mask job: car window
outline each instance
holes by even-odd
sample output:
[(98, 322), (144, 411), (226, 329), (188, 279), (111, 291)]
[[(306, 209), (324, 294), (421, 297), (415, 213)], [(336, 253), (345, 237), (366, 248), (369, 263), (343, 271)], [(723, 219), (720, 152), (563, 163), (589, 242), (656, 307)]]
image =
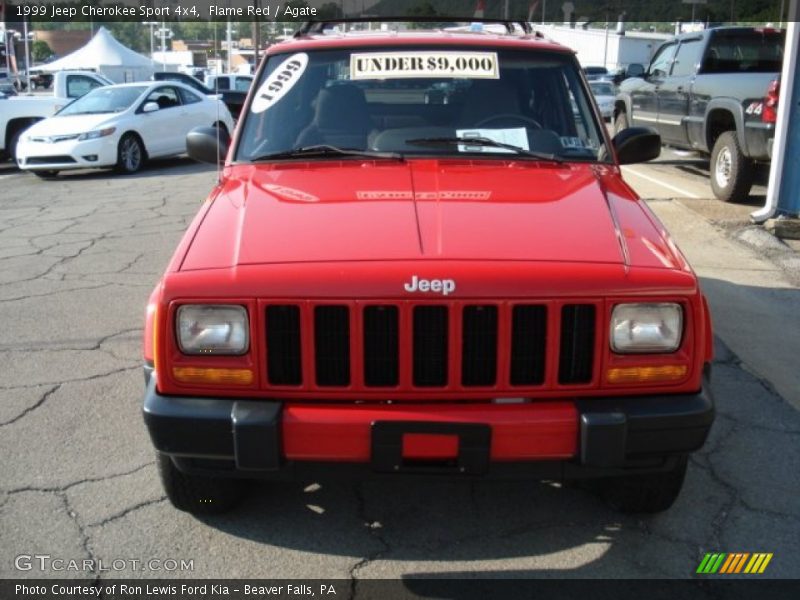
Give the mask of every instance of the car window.
[(158, 105), (160, 110), (176, 107), (181, 104), (176, 88), (169, 86), (160, 86), (154, 90), (146, 97), (145, 102), (156, 102)]
[(703, 44), (701, 39), (695, 39), (693, 40), (686, 40), (682, 42), (677, 50), (673, 64), (671, 76), (678, 77), (690, 75), (694, 73), (701, 58)]
[(593, 94), (603, 96), (611, 96), (615, 95), (614, 87), (610, 83), (602, 82), (593, 82), (589, 84)]
[(88, 77), (84, 75), (67, 75), (67, 81), (66, 85), (67, 93), (67, 97), (72, 98), (78, 98), (86, 94), (93, 89), (102, 86), (103, 84), (93, 78)]
[(85, 114), (97, 114), (122, 112), (130, 107), (146, 90), (148, 86), (142, 85), (140, 86), (111, 86), (99, 87), (93, 90), (67, 105), (57, 115), (62, 116)]
[(236, 77), (235, 82), (235, 89), (238, 91), (248, 91), (250, 86), (252, 82), (252, 78), (242, 77)]
[(669, 43), (668, 45), (662, 46), (656, 54), (651, 62), (648, 73), (650, 76), (657, 77), (664, 77), (669, 73), (671, 60), (672, 60), (677, 44), (675, 43)]
[(230, 83), (228, 77), (216, 77), (211, 85), (212, 89), (225, 90), (230, 90)]
[(183, 104), (191, 104), (203, 101), (198, 95), (188, 90), (182, 88), (178, 88), (179, 93)]
[(322, 144), (358, 150), (386, 151), (429, 156), (476, 154), (492, 158), (507, 157), (510, 149), (453, 143), (452, 138), (487, 138), (526, 150), (583, 160), (598, 160), (604, 139), (573, 56), (555, 52), (470, 48), (468, 53), (459, 48), (411, 47), (331, 49), (270, 56), (259, 81), (255, 82), (254, 98), (244, 122), (236, 155), (238, 160), (252, 160), (267, 154)]
[(750, 32), (716, 33), (712, 39), (703, 62), (702, 71), (706, 73), (765, 72), (779, 72), (782, 67), (784, 40), (784, 32), (769, 30), (755, 31)]

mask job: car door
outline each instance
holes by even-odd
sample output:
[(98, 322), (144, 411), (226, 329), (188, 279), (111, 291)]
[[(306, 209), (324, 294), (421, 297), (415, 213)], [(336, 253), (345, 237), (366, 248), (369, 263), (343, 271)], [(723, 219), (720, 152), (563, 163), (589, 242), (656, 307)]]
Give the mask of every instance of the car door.
[(643, 82), (631, 94), (631, 102), (632, 108), (631, 125), (657, 127), (658, 121), (658, 94), (660, 86), (668, 75), (673, 57), (678, 44), (674, 40), (663, 45), (658, 49), (651, 62)]
[(662, 82), (658, 90), (658, 128), (664, 141), (672, 142), (677, 145), (688, 145), (687, 123), (686, 119), (689, 114), (690, 91), (700, 62), (703, 48), (703, 40), (701, 36), (682, 39), (674, 57), (670, 73)]
[(218, 120), (217, 116), (209, 113), (209, 103), (204, 101), (204, 98), (193, 91), (180, 87), (178, 90), (180, 94), (183, 105), (184, 131), (184, 138), (193, 128), (201, 126), (210, 126)]
[[(160, 156), (185, 152), (185, 127), (181, 113), (182, 105), (176, 86), (163, 85), (155, 88), (147, 95), (137, 110), (141, 124), (139, 128), (149, 156)], [(159, 105), (159, 110), (147, 113), (143, 111), (144, 105), (150, 102), (154, 102)]]

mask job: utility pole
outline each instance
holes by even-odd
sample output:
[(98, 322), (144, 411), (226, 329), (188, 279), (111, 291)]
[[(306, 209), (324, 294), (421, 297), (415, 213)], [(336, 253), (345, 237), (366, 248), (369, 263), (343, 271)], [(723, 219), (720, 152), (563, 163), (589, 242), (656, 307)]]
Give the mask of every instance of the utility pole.
[(28, 33), (28, 23), (27, 19), (23, 16), (23, 26), (24, 48), (25, 57), (26, 75), (26, 84), (28, 93), (32, 92), (31, 91), (31, 76), (30, 71), (31, 67), (30, 58), (29, 44)]
[(160, 35), (161, 33), (161, 49), (162, 67), (162, 71), (166, 71), (166, 54), (165, 56), (166, 48), (166, 30), (165, 23), (163, 20), (161, 23)]
[[(260, 16), (256, 14), (252, 24), (252, 34), (254, 49), (254, 73), (258, 66), (260, 55)], [(259, 0), (253, 0), (254, 7), (258, 8), (260, 3)]]
[(231, 49), (232, 45), (231, 22), (228, 18), (226, 29), (226, 54), (227, 72), (230, 73), (231, 71)]

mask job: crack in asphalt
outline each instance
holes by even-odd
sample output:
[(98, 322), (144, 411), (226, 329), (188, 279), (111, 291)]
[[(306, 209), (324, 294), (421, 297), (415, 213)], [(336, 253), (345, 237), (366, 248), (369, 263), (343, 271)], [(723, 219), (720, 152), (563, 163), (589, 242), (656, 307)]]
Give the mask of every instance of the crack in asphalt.
[[(45, 403), (48, 398), (54, 393), (60, 389), (62, 384), (55, 384), (50, 387), (50, 389), (46, 390), (35, 403), (23, 410), (20, 414), (9, 420), (0, 423), (0, 427), (4, 427), (15, 423), (34, 411)], [(39, 384), (43, 386), (48, 384)]]
[[(61, 386), (70, 383), (84, 382), (111, 376), (117, 374), (128, 371), (137, 370), (141, 368), (140, 364), (135, 366), (123, 367), (111, 371), (80, 378), (62, 380), (58, 385)], [(0, 386), (0, 390), (4, 390), (27, 389), (44, 385), (54, 385), (54, 382), (40, 382), (35, 384), (15, 386)], [(1, 427), (6, 424), (0, 424)]]
[(353, 491), (356, 502), (356, 513), (357, 517), (364, 527), (368, 527), (371, 537), (378, 541), (382, 548), (367, 555), (358, 561), (350, 568), (348, 573), (350, 580), (349, 594), (348, 599), (353, 600), (357, 597), (357, 589), (358, 583), (357, 572), (371, 563), (383, 557), (387, 554), (391, 552), (391, 547), (388, 541), (378, 532), (382, 525), (378, 522), (369, 518), (367, 514), (366, 505), (366, 499), (363, 489), (363, 483), (357, 483), (353, 485)]
[(150, 461), (131, 469), (122, 472), (96, 477), (90, 477), (71, 482), (65, 485), (59, 486), (42, 487), (36, 486), (26, 486), (5, 491), (6, 494), (10, 496), (15, 494), (29, 492), (56, 493), (64, 493), (74, 487), (85, 484), (101, 482), (134, 474), (146, 468), (155, 464), (155, 461)]
[(97, 561), (90, 546), (90, 538), (76, 511), (71, 507), (67, 494), (63, 492), (56, 492), (55, 495), (62, 501), (65, 511), (78, 530), (81, 546), (88, 559), (92, 561), (92, 567), (90, 571), (95, 577), (95, 581), (100, 578), (97, 569)]
[(115, 514), (105, 518), (97, 522), (87, 523), (87, 527), (99, 528), (124, 517), (131, 513), (146, 507), (164, 502), (167, 498), (166, 495), (162, 495), (158, 498), (144, 501), (135, 504)]

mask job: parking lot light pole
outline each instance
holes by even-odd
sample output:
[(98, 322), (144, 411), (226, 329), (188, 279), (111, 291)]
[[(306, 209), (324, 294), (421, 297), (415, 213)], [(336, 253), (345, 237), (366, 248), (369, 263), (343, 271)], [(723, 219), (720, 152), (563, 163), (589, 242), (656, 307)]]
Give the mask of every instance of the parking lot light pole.
[(154, 63), (154, 39), (155, 33), (154, 28), (159, 24), (154, 21), (148, 21), (141, 24), (149, 27), (150, 47), (150, 53), (151, 63)]
[(30, 95), (31, 89), (31, 63), (30, 48), (28, 34), (28, 23), (27, 19), (23, 17), (23, 28), (24, 48), (25, 58), (27, 91)]

